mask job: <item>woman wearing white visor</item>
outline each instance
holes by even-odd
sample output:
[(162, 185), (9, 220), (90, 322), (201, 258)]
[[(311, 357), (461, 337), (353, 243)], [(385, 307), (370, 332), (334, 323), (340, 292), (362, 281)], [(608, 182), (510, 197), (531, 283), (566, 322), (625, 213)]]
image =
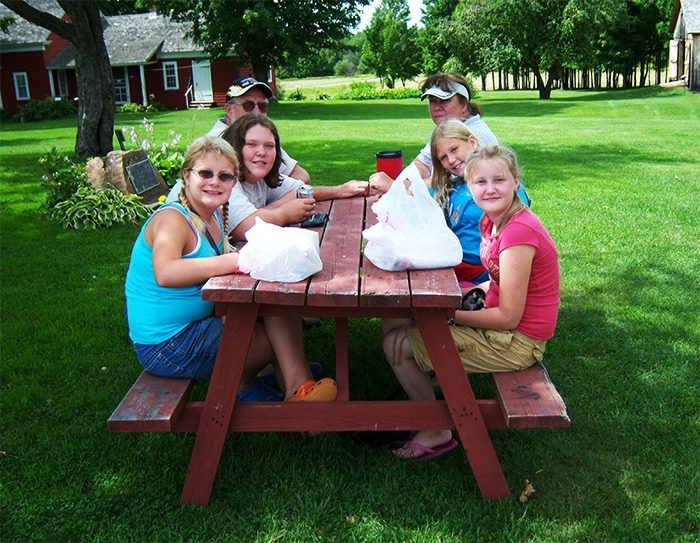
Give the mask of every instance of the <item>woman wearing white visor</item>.
[[(457, 73), (439, 73), (430, 76), (421, 84), (422, 93), (421, 100), (428, 98), (430, 115), (436, 126), (449, 119), (460, 119), (477, 138), (482, 146), (499, 144), (498, 140), (486, 123), (481, 117), (479, 108), (470, 99), (471, 95), (466, 80)], [(429, 141), (413, 161), (417, 167), (423, 179), (429, 184), (432, 171), (432, 163), (430, 145)], [(383, 172), (375, 172), (369, 178), (371, 187), (381, 192), (386, 192), (393, 183), (393, 179)]]

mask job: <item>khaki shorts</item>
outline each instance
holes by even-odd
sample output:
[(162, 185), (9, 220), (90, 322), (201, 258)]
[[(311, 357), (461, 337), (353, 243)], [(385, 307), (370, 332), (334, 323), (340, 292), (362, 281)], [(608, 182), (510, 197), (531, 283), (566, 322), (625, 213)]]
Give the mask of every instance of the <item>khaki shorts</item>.
[[(467, 373), (486, 373), (519, 370), (525, 369), (537, 362), (541, 362), (545, 351), (546, 340), (532, 339), (516, 330), (499, 330), (479, 329), (463, 326), (451, 326), (450, 331), (457, 347), (461, 362)], [(427, 372), (432, 371), (433, 366), (417, 327), (412, 326), (408, 330), (408, 336), (411, 342), (415, 358), (420, 368)]]

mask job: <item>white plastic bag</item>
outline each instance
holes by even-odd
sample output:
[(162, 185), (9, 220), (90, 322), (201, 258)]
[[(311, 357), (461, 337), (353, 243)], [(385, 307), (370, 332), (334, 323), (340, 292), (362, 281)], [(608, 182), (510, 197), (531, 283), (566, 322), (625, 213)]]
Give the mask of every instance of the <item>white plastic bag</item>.
[(447, 225), (443, 212), (438, 204), (431, 196), (415, 165), (411, 164), (398, 176), (387, 193), (372, 205), (372, 210), (377, 215), (378, 223), (363, 231), (363, 236), (367, 242), (363, 254), (376, 266), (381, 269), (391, 271), (452, 267), (462, 262), (462, 249), (458, 238)]
[(238, 263), (239, 270), (259, 280), (283, 282), (296, 282), (306, 278), (322, 269), (322, 262), (320, 258), (319, 237), (316, 232), (294, 227), (281, 227), (256, 218), (256, 224), (245, 233), (248, 242), (240, 251)]

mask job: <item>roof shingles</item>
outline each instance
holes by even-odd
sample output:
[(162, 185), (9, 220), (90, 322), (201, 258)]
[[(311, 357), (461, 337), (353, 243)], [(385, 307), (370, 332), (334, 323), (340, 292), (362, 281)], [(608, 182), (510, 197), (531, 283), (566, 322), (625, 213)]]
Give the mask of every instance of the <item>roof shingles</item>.
[[(191, 24), (175, 22), (164, 16), (153, 13), (138, 14), (103, 17), (104, 25), (104, 38), (111, 64), (115, 66), (138, 65), (154, 62), (160, 52), (167, 54), (193, 52), (201, 53), (203, 49), (186, 36)], [(11, 25), (6, 32), (0, 34), (0, 44), (44, 44), (49, 36), (49, 31), (26, 21), (0, 4), (0, 14), (14, 15), (16, 24)], [(48, 68), (53, 69), (75, 67), (74, 46), (70, 46), (50, 60)], [(32, 0), (33, 6), (60, 16), (63, 12), (55, 0)]]

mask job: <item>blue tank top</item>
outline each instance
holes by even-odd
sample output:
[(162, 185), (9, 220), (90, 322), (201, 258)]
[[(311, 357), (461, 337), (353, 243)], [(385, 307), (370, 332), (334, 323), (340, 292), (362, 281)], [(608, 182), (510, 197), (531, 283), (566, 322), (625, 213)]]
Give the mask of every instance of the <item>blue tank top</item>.
[[(215, 256), (215, 252), (206, 239), (194, 226), (190, 218), (190, 212), (179, 203), (167, 203), (160, 207), (144, 224), (132, 249), (130, 265), (126, 277), (125, 290), (130, 339), (136, 343), (150, 345), (158, 344), (172, 337), (192, 322), (213, 315), (214, 304), (201, 299), (201, 284), (184, 287), (163, 287), (158, 285), (155, 279), (152, 263), (152, 248), (145, 241), (145, 230), (154, 216), (165, 209), (175, 209), (184, 216), (197, 236), (197, 245), (191, 253), (183, 255), (182, 259), (201, 258)], [(221, 232), (225, 232), (220, 215), (217, 212), (216, 216)], [(219, 243), (219, 251), (222, 252), (223, 236)]]

